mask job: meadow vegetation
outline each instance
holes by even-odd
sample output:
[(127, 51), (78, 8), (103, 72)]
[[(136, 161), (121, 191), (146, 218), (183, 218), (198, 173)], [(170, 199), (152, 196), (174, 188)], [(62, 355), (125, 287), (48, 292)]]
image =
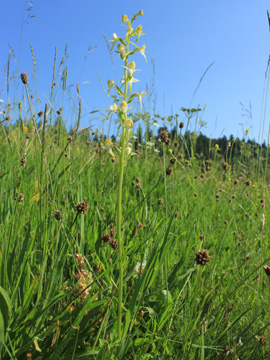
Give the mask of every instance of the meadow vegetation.
[[(54, 95), (56, 79), (54, 70), (49, 103), (45, 104), (31, 95), (31, 79), (23, 72), (17, 80), (25, 100), (17, 104), (2, 104), (0, 132), (0, 281), (0, 359), (195, 359), (270, 359), (269, 339), (270, 309), (269, 291), (270, 261), (268, 219), (269, 183), (268, 146), (242, 139), (208, 139), (199, 132), (204, 108), (182, 109), (180, 114), (166, 118), (129, 108), (136, 100), (140, 103), (146, 94), (134, 92), (135, 62), (128, 57), (144, 55), (145, 47), (136, 45), (143, 35), (141, 26), (131, 27), (143, 13), (139, 12), (130, 20), (124, 15), (122, 21), (127, 28), (123, 39), (114, 34), (111, 45), (116, 47), (124, 66), (122, 85), (108, 80), (108, 90), (115, 93), (107, 115), (111, 122), (117, 116), (118, 132), (109, 138), (97, 129), (81, 127), (81, 99), (77, 85), (77, 124), (68, 132), (63, 121), (63, 104), (58, 105)], [(64, 57), (61, 62), (61, 92), (66, 92), (66, 74)], [(163, 122), (163, 126), (156, 134), (154, 124)]]

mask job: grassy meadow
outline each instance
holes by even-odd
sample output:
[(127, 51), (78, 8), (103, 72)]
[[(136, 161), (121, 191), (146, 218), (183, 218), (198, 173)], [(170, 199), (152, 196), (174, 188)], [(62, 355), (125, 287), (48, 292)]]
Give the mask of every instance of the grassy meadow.
[[(218, 145), (210, 142), (207, 157), (197, 152), (196, 143), (199, 133), (194, 130), (185, 136), (188, 122), (199, 123), (201, 112), (197, 109), (183, 109), (183, 120), (177, 117), (170, 118), (177, 131), (160, 131), (158, 136), (152, 134), (153, 120), (134, 112), (128, 118), (130, 110), (123, 108), (137, 97), (140, 102), (144, 95), (134, 93), (131, 87), (134, 67), (127, 58), (131, 25), (142, 13), (131, 20), (121, 19), (127, 26), (127, 35), (118, 41), (125, 49), (118, 48), (121, 58), (125, 63), (123, 88), (107, 83), (117, 91), (117, 106), (112, 105), (111, 111), (118, 114), (121, 133), (110, 139), (94, 128), (81, 129), (81, 101), (79, 96), (75, 98), (77, 119), (76, 127), (68, 132), (64, 125), (62, 104), (58, 104), (54, 95), (55, 73), (52, 78), (52, 89), (48, 97), (50, 104), (40, 103), (30, 91), (32, 79), (24, 73), (18, 76), (19, 90), (24, 101), (6, 106), (0, 120), (0, 248), (0, 359), (103, 359), (269, 359), (270, 290), (269, 213), (269, 188), (268, 147), (263, 158), (260, 146), (251, 149), (245, 138), (241, 142), (239, 156), (232, 156), (235, 142), (228, 142), (223, 154)], [(146, 132), (141, 141), (136, 138), (139, 120)], [(64, 95), (66, 77), (64, 64), (62, 64), (62, 91)], [(135, 35), (141, 35), (140, 28)]]

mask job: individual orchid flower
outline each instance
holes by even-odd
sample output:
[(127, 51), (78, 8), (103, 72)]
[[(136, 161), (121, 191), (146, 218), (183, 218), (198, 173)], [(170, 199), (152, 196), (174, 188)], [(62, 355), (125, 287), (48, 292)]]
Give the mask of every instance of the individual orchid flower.
[(140, 107), (142, 111), (142, 98), (148, 93), (144, 92), (140, 92), (142, 93), (138, 93), (137, 96), (140, 102)]
[(137, 36), (136, 38), (136, 42), (137, 42), (140, 36), (144, 36), (146, 35), (142, 33), (142, 25), (138, 25), (137, 29), (134, 31)]
[[(131, 77), (127, 82), (129, 88), (129, 92), (132, 92), (132, 84), (136, 82), (139, 82), (139, 80), (133, 77)], [(121, 82), (125, 82), (124, 78), (123, 80), (122, 78)]]
[(146, 63), (147, 61), (145, 54), (145, 51), (146, 45), (144, 45), (140, 48), (139, 49), (138, 51), (144, 56)]
[(112, 152), (113, 144), (111, 138), (106, 138), (105, 143), (106, 144), (102, 146), (105, 150), (109, 151), (109, 152), (112, 157), (115, 157), (113, 151)]
[(110, 111), (113, 112), (117, 112), (118, 110), (117, 104), (115, 103), (112, 105), (110, 105)]
[(112, 40), (108, 40), (112, 43), (112, 46), (111, 51), (112, 51), (115, 45), (120, 39), (120, 37), (118, 37), (116, 33), (113, 33), (112, 37), (114, 38)]
[(108, 91), (108, 97), (110, 94), (110, 90), (114, 87), (115, 83), (114, 85), (114, 80), (108, 80), (107, 82), (108, 88), (109, 89), (105, 91)]

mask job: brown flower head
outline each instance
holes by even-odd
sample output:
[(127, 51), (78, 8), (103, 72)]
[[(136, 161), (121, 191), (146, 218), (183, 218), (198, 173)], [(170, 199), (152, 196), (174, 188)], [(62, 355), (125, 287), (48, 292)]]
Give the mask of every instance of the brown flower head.
[(21, 160), (21, 165), (23, 168), (26, 162), (26, 154), (24, 154)]
[(55, 219), (59, 221), (60, 219), (61, 221), (62, 216), (61, 212), (57, 210), (54, 212), (54, 215)]
[(170, 161), (171, 164), (175, 164), (176, 162), (176, 158), (171, 158)]
[(223, 165), (223, 169), (226, 170), (228, 170), (229, 166), (229, 164), (225, 162)]
[(270, 265), (267, 265), (263, 266), (263, 268), (267, 276), (270, 276)]
[(179, 127), (181, 130), (184, 126), (184, 122), (182, 122), (184, 121), (180, 122)]
[(168, 132), (167, 131), (162, 131), (159, 136), (161, 141), (165, 143), (167, 143), (165, 142), (169, 139)]
[(163, 204), (163, 200), (164, 199), (160, 198), (158, 200), (158, 205), (162, 205)]
[(109, 233), (105, 233), (102, 238), (102, 239), (104, 242), (108, 242), (112, 239), (111, 238)]
[(38, 116), (41, 117), (43, 116), (43, 111), (39, 111)]
[(89, 209), (90, 207), (88, 203), (89, 202), (82, 201), (80, 203), (79, 201), (75, 208), (77, 212), (82, 214), (86, 214), (86, 213)]
[(173, 169), (172, 168), (168, 168), (166, 171), (166, 173), (169, 177), (170, 176), (173, 174)]
[(112, 237), (115, 237), (116, 236), (116, 232), (112, 227), (109, 231), (109, 235)]
[(201, 250), (197, 252), (195, 259), (197, 265), (203, 265), (203, 266), (208, 264), (210, 262), (211, 258), (208, 253), (208, 252), (204, 250)]
[(117, 239), (112, 239), (109, 244), (115, 251), (118, 247), (118, 243)]
[(246, 185), (248, 186), (252, 185), (250, 184), (252, 183), (250, 179), (246, 180)]
[(70, 134), (67, 138), (67, 139), (70, 143), (72, 140), (72, 136)]

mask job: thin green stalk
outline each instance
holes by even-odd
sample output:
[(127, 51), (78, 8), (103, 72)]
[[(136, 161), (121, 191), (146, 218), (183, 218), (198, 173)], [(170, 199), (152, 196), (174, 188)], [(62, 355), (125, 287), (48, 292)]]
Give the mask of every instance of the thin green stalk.
[[(117, 230), (118, 238), (119, 260), (119, 278), (118, 301), (118, 320), (117, 324), (118, 332), (118, 337), (120, 341), (122, 334), (122, 320), (123, 286), (123, 253), (124, 253), (122, 237), (121, 229), (122, 221), (122, 192), (123, 182), (124, 168), (125, 138), (125, 128), (126, 127), (122, 126), (122, 135), (121, 150), (119, 170), (119, 177), (117, 203)], [(126, 69), (128, 62), (128, 56), (125, 60), (125, 67), (124, 76), (127, 80), (127, 69)], [(127, 94), (127, 81), (125, 80), (125, 85), (124, 99), (126, 102)], [(127, 51), (128, 53), (129, 44), (127, 43)]]

